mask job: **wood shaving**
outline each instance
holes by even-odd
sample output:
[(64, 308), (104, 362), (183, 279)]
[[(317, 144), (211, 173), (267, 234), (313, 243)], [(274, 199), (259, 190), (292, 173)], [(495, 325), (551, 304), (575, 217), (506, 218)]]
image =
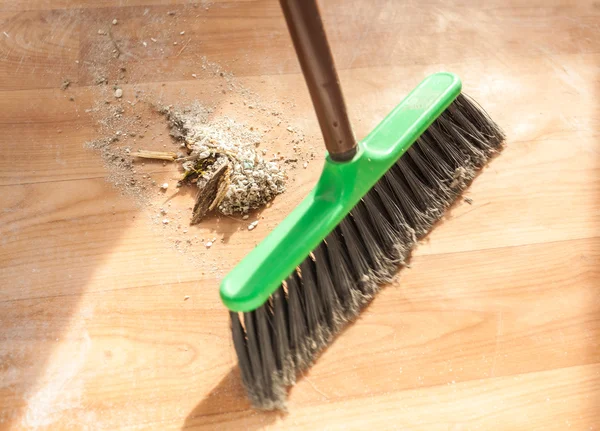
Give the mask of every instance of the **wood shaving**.
[(222, 202), (230, 183), (230, 165), (227, 157), (222, 156), (218, 156), (213, 163), (211, 159), (208, 166), (204, 168), (202, 173), (197, 179), (198, 192), (195, 205), (192, 212), (192, 217), (191, 224), (196, 224), (200, 222), (209, 211), (213, 211)]
[(177, 154), (173, 152), (163, 152), (143, 150), (139, 150), (139, 151), (132, 153), (132, 156), (142, 158), (158, 160), (174, 161), (177, 157)]

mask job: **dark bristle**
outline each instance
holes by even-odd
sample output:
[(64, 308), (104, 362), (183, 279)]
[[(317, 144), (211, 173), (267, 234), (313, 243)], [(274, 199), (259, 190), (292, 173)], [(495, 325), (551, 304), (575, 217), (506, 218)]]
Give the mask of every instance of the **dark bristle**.
[(393, 262), (386, 254), (382, 248), (383, 242), (376, 230), (369, 215), (364, 201), (360, 201), (351, 212), (354, 223), (360, 236), (360, 241), (362, 245), (361, 249), (363, 253), (368, 259), (370, 269), (375, 282), (373, 286), (378, 290), (379, 284), (391, 281), (390, 273), (394, 271), (397, 266), (397, 262)]
[(341, 311), (347, 320), (353, 318), (359, 313), (361, 304), (366, 301), (362, 292), (354, 287), (356, 283), (354, 278), (350, 269), (350, 261), (345, 246), (338, 237), (337, 230), (333, 230), (327, 237), (325, 241), (321, 246), (325, 246), (327, 251), (327, 256), (331, 264), (331, 271), (332, 283), (338, 298), (342, 307)]
[(365, 208), (372, 225), (374, 232), (378, 239), (378, 243), (388, 260), (390, 265), (397, 266), (401, 259), (402, 249), (397, 248), (401, 241), (402, 234), (395, 230), (393, 226), (387, 217), (387, 212), (376, 190), (372, 190), (364, 196), (363, 200)]
[[(239, 362), (245, 364), (249, 364), (250, 360), (248, 354), (248, 348), (246, 340), (246, 334), (244, 329), (242, 326), (237, 312), (230, 312), (230, 315), (234, 345)], [(241, 374), (244, 385), (248, 388), (254, 388), (254, 377), (249, 366), (245, 366), (241, 368)], [(257, 397), (251, 396), (252, 400)]]
[(396, 201), (411, 228), (415, 231), (418, 237), (422, 236), (428, 230), (431, 225), (431, 218), (419, 208), (419, 204), (399, 170), (397, 165), (384, 174), (384, 178), (392, 191)]
[[(460, 144), (453, 141), (451, 145), (448, 146), (449, 136), (444, 133), (436, 119), (435, 127), (431, 127), (423, 134), (431, 138), (437, 151), (455, 171), (462, 169), (468, 172), (470, 177), (469, 180), (473, 178), (473, 164), (468, 155), (463, 152), (460, 146)], [(440, 118), (444, 116), (443, 113)]]
[(443, 196), (438, 192), (419, 179), (419, 177), (413, 168), (405, 161), (409, 158), (401, 158), (396, 164), (400, 171), (406, 183), (410, 189), (416, 205), (426, 216), (429, 220), (437, 219), (437, 212), (444, 208)]
[(483, 150), (490, 156), (497, 152), (499, 148), (505, 140), (505, 134), (478, 103), (468, 96), (460, 93), (456, 100), (449, 107), (448, 111), (451, 115), (457, 112), (461, 113), (475, 126), (476, 130), (480, 131), (485, 137)]
[(431, 175), (435, 175), (438, 181), (450, 184), (447, 178), (452, 178), (454, 170), (446, 161), (443, 156), (436, 148), (435, 144), (428, 136), (422, 135), (409, 150), (414, 150), (416, 157), (421, 157), (429, 162), (429, 167)]
[(284, 384), (287, 386), (295, 383), (294, 363), (290, 347), (290, 343), (288, 327), (289, 318), (288, 307), (283, 286), (282, 286), (274, 292), (273, 297), (274, 324), (275, 342), (275, 348), (277, 356), (277, 369), (281, 371), (280, 376)]
[(267, 303), (255, 310), (255, 319), (257, 339), (260, 356), (261, 374), (263, 381), (262, 388), (265, 395), (270, 397), (274, 396), (273, 391), (277, 389), (276, 381), (279, 377), (272, 371), (276, 369), (275, 353), (272, 342), (272, 333), (268, 319)]
[(354, 277), (354, 283), (360, 290), (364, 294), (368, 296), (372, 293), (375, 284), (373, 272), (369, 265), (368, 259), (365, 255), (361, 246), (361, 240), (359, 234), (356, 229), (353, 218), (350, 214), (344, 219), (340, 223), (336, 229), (339, 229), (340, 237), (343, 242), (349, 257), (350, 265), (350, 270)]
[(317, 283), (317, 289), (320, 295), (326, 324), (330, 328), (335, 331), (343, 324), (345, 320), (343, 315), (342, 306), (337, 294), (333, 283), (329, 259), (326, 253), (325, 244), (321, 243), (314, 251)]
[(321, 349), (329, 341), (330, 332), (323, 318), (323, 305), (317, 287), (315, 273), (314, 262), (309, 256), (300, 265), (302, 288), (304, 294), (305, 312), (308, 328), (308, 340), (307, 347), (310, 352), (311, 358), (316, 351)]
[(233, 339), (244, 385), (254, 406), (263, 409), (285, 409), (286, 388), (295, 383), (296, 374), (308, 367), (344, 325), (353, 320), (379, 289), (381, 284), (391, 281), (399, 265), (404, 263), (417, 240), (426, 234), (452, 203), (469, 184), (478, 170), (501, 148), (505, 137), (503, 132), (475, 102), (461, 94), (434, 122), (325, 239), (282, 284), (260, 308), (242, 315), (230, 312)]
[(374, 193), (378, 195), (382, 204), (385, 208), (385, 214), (393, 227), (394, 231), (397, 233), (398, 241), (395, 245), (400, 253), (400, 262), (405, 259), (416, 240), (416, 235), (414, 230), (407, 221), (402, 211), (396, 202), (392, 192), (385, 181), (379, 181), (368, 194)]
[(288, 304), (290, 344), (293, 353), (292, 356), (295, 367), (302, 369), (306, 368), (310, 362), (309, 357), (306, 353), (307, 336), (308, 332), (306, 321), (304, 308), (301, 297), (300, 291), (296, 274), (294, 272), (287, 280)]
[(265, 385), (270, 384), (271, 380), (270, 375), (267, 379), (263, 374), (263, 370), (261, 358), (261, 353), (259, 347), (259, 337), (257, 333), (255, 321), (258, 310), (244, 314), (244, 320), (247, 343), (246, 345), (248, 353), (247, 358), (249, 363), (247, 364), (249, 371), (253, 377), (252, 381), (253, 383), (251, 395), (251, 400), (258, 399), (263, 399), (267, 400), (271, 399), (270, 394), (265, 391)]
[(480, 134), (461, 114), (458, 118), (462, 120), (459, 124), (466, 126), (472, 126), (468, 128), (468, 130), (462, 128), (455, 122), (443, 117), (439, 117), (439, 123), (444, 132), (455, 142), (463, 153), (468, 156), (475, 166), (480, 167), (484, 165), (487, 160), (486, 154), (478, 147), (476, 143), (484, 140), (483, 135)]

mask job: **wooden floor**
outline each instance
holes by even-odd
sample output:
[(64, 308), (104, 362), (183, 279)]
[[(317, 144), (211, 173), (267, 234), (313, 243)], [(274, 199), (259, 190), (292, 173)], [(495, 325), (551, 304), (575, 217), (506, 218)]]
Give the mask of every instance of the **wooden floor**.
[[(290, 392), (288, 414), (253, 412), (243, 394), (230, 337), (227, 314), (218, 297), (219, 279), (301, 200), (318, 178), (320, 162), (298, 170), (286, 193), (264, 212), (257, 230), (248, 233), (246, 223), (226, 218), (206, 222), (197, 232), (215, 232), (217, 244), (209, 250), (197, 244), (200, 262), (183, 257), (140, 207), (106, 181), (107, 172), (99, 156), (82, 145), (100, 134), (90, 110), (94, 105), (94, 77), (85, 65), (94, 61), (98, 25), (119, 18), (119, 37), (141, 50), (141, 43), (170, 25), (168, 11), (174, 11), (191, 42), (184, 48), (145, 51), (132, 59), (132, 84), (162, 89), (173, 101), (183, 88), (188, 96), (209, 83), (191, 76), (198, 55), (220, 65), (263, 99), (290, 102), (288, 114), (313, 137), (301, 144), (320, 148), (317, 125), (276, 0), (199, 0), (196, 6), (186, 0), (0, 0), (0, 430), (230, 429), (524, 430), (599, 430), (600, 424), (600, 2), (589, 0), (428, 0), (420, 2), (393, 0), (322, 0), (322, 9), (357, 134), (361, 138), (428, 73), (448, 69), (462, 77), (465, 91), (480, 102), (506, 131), (507, 149), (486, 168), (466, 194), (473, 203), (460, 202), (418, 247), (408, 267), (336, 341)], [(66, 77), (72, 81), (67, 91), (59, 88)], [(224, 271), (210, 271), (215, 260)]]

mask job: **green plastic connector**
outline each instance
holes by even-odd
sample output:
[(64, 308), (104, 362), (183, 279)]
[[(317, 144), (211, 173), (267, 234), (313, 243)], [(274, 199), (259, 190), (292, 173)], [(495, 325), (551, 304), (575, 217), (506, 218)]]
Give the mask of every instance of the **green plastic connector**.
[(317, 184), (310, 193), (276, 229), (241, 261), (221, 282), (220, 292), (223, 303), (232, 311), (247, 312), (260, 307), (268, 298), (294, 270), (342, 220), (358, 202), (446, 108), (451, 104), (461, 91), (461, 83), (458, 77), (451, 73), (442, 72), (431, 75), (417, 87), (360, 143), (356, 156), (350, 161), (338, 164), (327, 156), (322, 174)]

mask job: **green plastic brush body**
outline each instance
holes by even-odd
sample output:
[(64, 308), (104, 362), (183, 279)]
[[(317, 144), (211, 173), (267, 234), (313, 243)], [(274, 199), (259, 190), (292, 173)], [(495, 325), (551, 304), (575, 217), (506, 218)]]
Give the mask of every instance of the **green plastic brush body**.
[(358, 202), (417, 139), (443, 112), (461, 92), (461, 83), (458, 77), (452, 73), (443, 72), (430, 75), (417, 87), (365, 138), (359, 144), (359, 148), (354, 158), (347, 162), (335, 162), (327, 155), (322, 174), (317, 184), (310, 193), (281, 224), (237, 265), (222, 282), (220, 290), (222, 301), (231, 311), (244, 312), (251, 311), (262, 305), (290, 274), (340, 222)]

